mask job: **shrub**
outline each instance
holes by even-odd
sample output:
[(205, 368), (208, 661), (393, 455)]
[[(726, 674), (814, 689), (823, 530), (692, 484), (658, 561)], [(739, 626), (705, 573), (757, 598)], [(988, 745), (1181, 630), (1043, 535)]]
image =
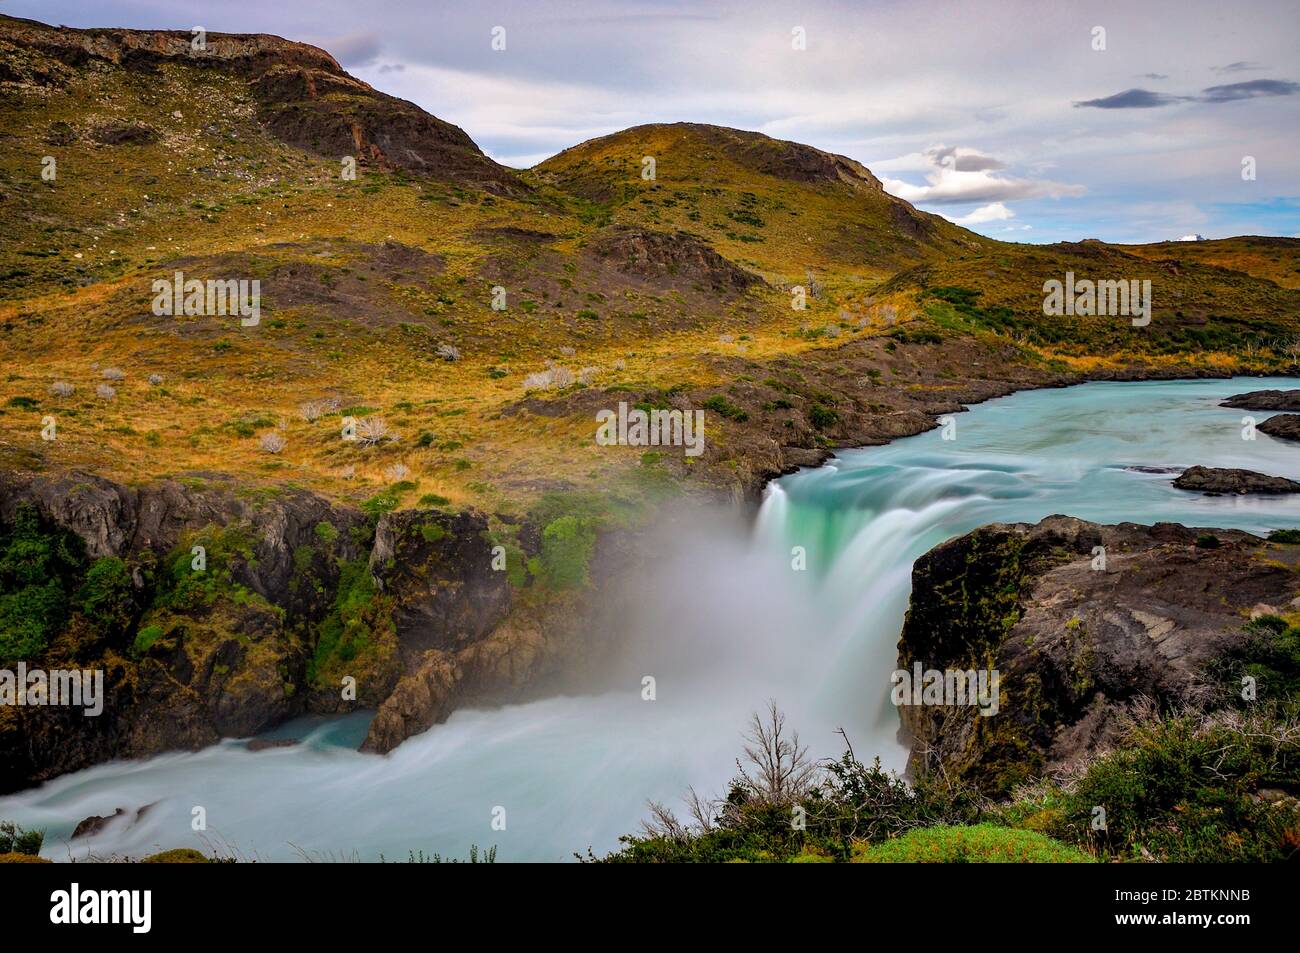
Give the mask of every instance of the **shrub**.
[[(1268, 803), (1253, 792), (1263, 789), (1296, 790), (1300, 785), (1300, 743), (1294, 723), (1263, 713), (1246, 715), (1224, 712), (1211, 716), (1184, 716), (1135, 724), (1114, 751), (1092, 763), (1066, 796), (1061, 828), (1050, 833), (1084, 843), (1093, 837), (1104, 852), (1124, 858), (1151, 858), (1182, 863), (1283, 860), (1292, 856), (1300, 826), (1300, 811)], [(1090, 827), (1095, 805), (1106, 810), (1107, 830), (1094, 833)]]
[(99, 628), (108, 633), (118, 633), (126, 630), (134, 617), (136, 609), (130, 571), (124, 561), (117, 557), (110, 556), (97, 559), (88, 570), (74, 600), (76, 608)]
[(702, 407), (712, 411), (726, 418), (741, 422), (748, 420), (748, 413), (742, 408), (733, 404), (722, 395), (714, 395), (702, 402)]
[(389, 427), (383, 418), (375, 416), (368, 416), (357, 421), (356, 432), (358, 442), (365, 446), (372, 446), (388, 440), (395, 440), (396, 438), (390, 434)]
[(101, 377), (107, 381), (120, 381), (124, 380), (126, 376), (124, 372), (117, 368), (110, 367), (102, 370)]
[(74, 534), (56, 527), (47, 530), (43, 527), (35, 509), (27, 502), (17, 508), (11, 525), (0, 530), (0, 665), (30, 659), (40, 654), (66, 621), (70, 593), (85, 566), (84, 545)]
[(530, 374), (525, 377), (523, 384), (525, 391), (553, 389), (561, 389), (572, 385), (574, 378), (573, 373), (567, 368), (558, 366), (549, 368), (543, 371)]
[(818, 430), (825, 430), (835, 425), (840, 419), (838, 412), (819, 403), (814, 403), (810, 409), (809, 414), (810, 423)]
[(277, 432), (271, 432), (262, 435), (259, 442), (260, 451), (274, 455), (281, 453), (287, 446), (287, 441), (285, 437)]
[(111, 400), (115, 398), (116, 394), (116, 389), (109, 385), (100, 383), (96, 388), (96, 393), (99, 398), (106, 400)]
[(38, 855), (43, 844), (44, 830), (27, 830), (12, 822), (0, 822), (0, 855), (7, 854), (18, 854), (32, 856)]
[(362, 502), (361, 507), (363, 511), (372, 516), (376, 517), (396, 509), (400, 502), (396, 495), (389, 493), (380, 493)]
[(57, 381), (50, 385), (49, 391), (52, 396), (67, 397), (72, 395), (75, 391), (75, 386), (67, 381)]
[(449, 362), (454, 362), (459, 360), (461, 355), (458, 349), (453, 345), (449, 343), (445, 343), (438, 346), (436, 350), (437, 356)]
[(1269, 534), (1268, 539), (1271, 542), (1291, 545), (1296, 544), (1300, 544), (1300, 529), (1287, 528), (1275, 530)]

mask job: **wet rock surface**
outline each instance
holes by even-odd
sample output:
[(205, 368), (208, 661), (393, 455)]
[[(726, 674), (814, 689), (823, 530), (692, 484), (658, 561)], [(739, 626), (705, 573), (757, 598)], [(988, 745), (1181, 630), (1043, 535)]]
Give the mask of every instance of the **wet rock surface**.
[(1300, 411), (1300, 390), (1261, 390), (1231, 396), (1219, 404), (1224, 407), (1254, 410), (1277, 410)]
[(1114, 742), (1126, 711), (1151, 701), (1167, 709), (1211, 704), (1222, 689), (1206, 674), (1210, 666), (1244, 644), (1250, 614), (1289, 612), (1300, 591), (1295, 574), (1300, 547), (1270, 543), (1244, 532), (1190, 528), (1175, 524), (1107, 526), (1055, 515), (1036, 524), (991, 524), (936, 547), (914, 564), (912, 597), (899, 643), (899, 669), (998, 670), (1001, 681), (998, 713), (984, 717), (975, 707), (902, 706), (900, 738), (911, 747), (910, 769), (936, 765), (1000, 794), (1030, 777), (1069, 767)]
[(1249, 470), (1229, 468), (1213, 468), (1193, 465), (1172, 481), (1175, 488), (1200, 492), (1210, 495), (1281, 494), (1300, 492), (1300, 483), (1285, 478), (1268, 475)]

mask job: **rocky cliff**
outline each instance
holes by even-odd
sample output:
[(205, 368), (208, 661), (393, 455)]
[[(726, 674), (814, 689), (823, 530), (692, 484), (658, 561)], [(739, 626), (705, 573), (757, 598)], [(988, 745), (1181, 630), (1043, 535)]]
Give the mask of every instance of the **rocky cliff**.
[(542, 534), (523, 524), (498, 547), (488, 515), (417, 509), (374, 515), (293, 488), (254, 489), (211, 475), (133, 487), (77, 472), (55, 476), (4, 473), (0, 486), (0, 668), (99, 669), (105, 673), (105, 709), (99, 717), (86, 717), (78, 707), (0, 707), (0, 789), (13, 789), (115, 757), (135, 757), (255, 734), (302, 713), (380, 708), (366, 749), (384, 752), (442, 719), (466, 699), (515, 689), (548, 670), (575, 641), (578, 617), (571, 611), (576, 595), (534, 576), (523, 563), (545, 570)]
[(283, 141), (309, 151), (333, 157), (353, 156), (361, 165), (409, 170), (503, 194), (521, 194), (528, 191), (511, 172), (488, 158), (462, 129), (428, 114), (414, 104), (380, 92), (348, 74), (330, 54), (318, 48), (272, 35), (205, 33), (201, 38), (187, 32), (110, 29), (74, 30), (0, 16), (0, 79), (34, 86), (61, 87), (74, 74), (112, 66), (148, 74), (170, 67), (225, 71), (245, 81), (265, 126)]
[(1250, 617), (1294, 614), (1300, 587), (1295, 573), (1300, 547), (1270, 542), (1240, 531), (1193, 529), (1174, 524), (1106, 526), (1057, 515), (1036, 524), (990, 525), (938, 546), (915, 563), (911, 602), (899, 643), (899, 669), (998, 670), (1001, 694), (997, 713), (986, 717), (973, 707), (901, 706), (902, 737), (912, 748), (910, 767), (940, 766), (997, 794), (1020, 781), (1076, 763), (1115, 742), (1125, 711), (1148, 700), (1168, 710), (1224, 703), (1224, 694), (1239, 689), (1215, 679), (1213, 672), (1248, 643)]

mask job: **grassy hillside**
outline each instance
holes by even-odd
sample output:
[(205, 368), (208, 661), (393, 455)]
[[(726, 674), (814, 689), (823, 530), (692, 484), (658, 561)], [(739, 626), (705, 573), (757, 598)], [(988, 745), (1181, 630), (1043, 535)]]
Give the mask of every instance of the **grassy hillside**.
[[(1295, 274), (1298, 241), (1246, 239), (1243, 253), (1214, 260), (1202, 242), (1175, 264), (1103, 245), (1021, 246), (988, 241), (885, 194), (869, 171), (851, 160), (751, 133), (690, 124), (643, 126), (577, 146), (518, 176), (492, 162), (458, 129), (351, 78), (323, 51), (274, 37), (210, 35), (207, 54), (193, 56), (185, 33), (61, 30), (0, 17), (0, 203), (7, 227), (0, 233), (0, 468), (55, 470), (74, 466), (129, 480), (215, 470), (255, 483), (293, 483), (362, 501), (386, 492), (401, 506), (429, 499), (508, 507), (556, 487), (606, 489), (656, 463), (636, 448), (598, 448), (592, 439), (595, 411), (623, 400), (645, 406), (710, 407), (708, 453), (693, 462), (672, 451), (661, 464), (719, 482), (789, 465), (791, 453), (919, 430), (936, 397), (969, 399), (1051, 374), (1148, 361), (1152, 366), (1277, 367), (1288, 359), (1280, 342), (1297, 331), (1300, 293), (1277, 277)], [(1156, 278), (1156, 318), (1144, 334), (1115, 319), (1070, 323), (1042, 315), (1042, 282), (1069, 269)], [(258, 279), (263, 294), (260, 325), (244, 328), (234, 317), (154, 316), (151, 283), (181, 270), (187, 278)], [(339, 439), (343, 416), (381, 419), (388, 437), (366, 447)], [(794, 285), (808, 288), (807, 309), (791, 308)], [(40, 439), (45, 417), (56, 419), (57, 440)], [(654, 181), (641, 178), (645, 155), (655, 157)], [(356, 179), (342, 177), (347, 155), (358, 159)]]

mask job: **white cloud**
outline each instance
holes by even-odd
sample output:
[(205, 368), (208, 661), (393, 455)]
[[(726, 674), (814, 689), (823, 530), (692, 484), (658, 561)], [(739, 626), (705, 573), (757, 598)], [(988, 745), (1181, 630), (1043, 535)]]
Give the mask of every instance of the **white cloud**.
[(977, 208), (968, 214), (959, 217), (943, 216), (953, 223), (964, 226), (969, 226), (996, 221), (1005, 221), (1015, 217), (1015, 213), (1002, 202), (994, 202)]
[[(1005, 172), (999, 160), (972, 149), (934, 146), (919, 155), (926, 184), (920, 185), (896, 178), (881, 177), (885, 190), (912, 203), (949, 204), (976, 202), (1000, 204), (1008, 200), (1050, 197), (1057, 198), (1083, 195), (1085, 186), (1062, 183), (1047, 179), (1021, 178)], [(914, 154), (896, 159), (892, 166), (901, 170), (916, 170), (917, 162)], [(876, 169), (880, 170), (891, 163), (876, 163)]]

